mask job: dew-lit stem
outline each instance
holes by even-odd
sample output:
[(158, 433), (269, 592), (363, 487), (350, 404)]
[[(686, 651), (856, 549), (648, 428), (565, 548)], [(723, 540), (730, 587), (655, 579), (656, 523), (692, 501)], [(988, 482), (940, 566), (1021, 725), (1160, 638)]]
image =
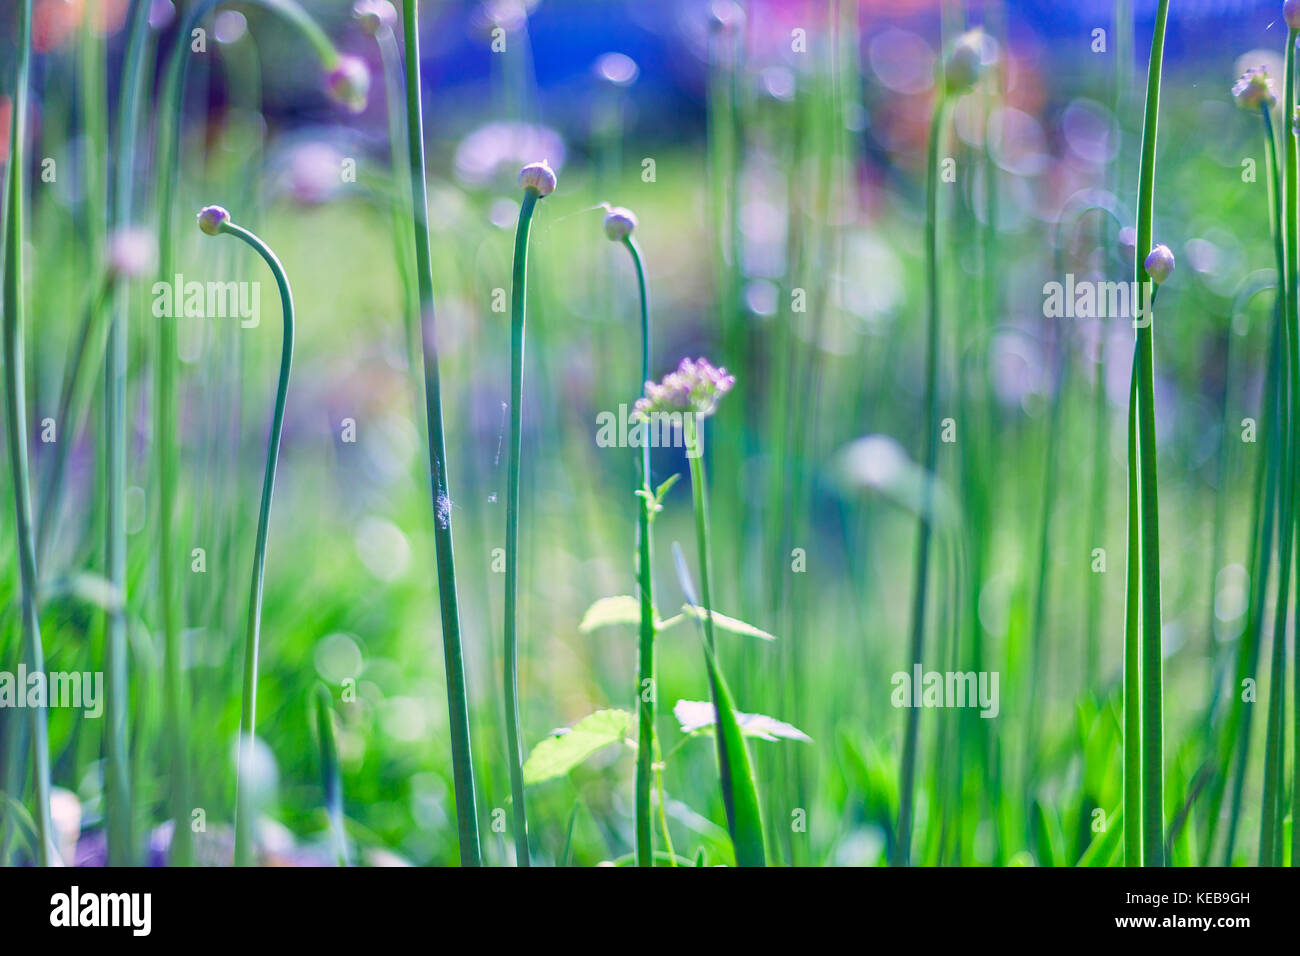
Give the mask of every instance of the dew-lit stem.
[(421, 96), (418, 0), (407, 0), (403, 7), (408, 164), (410, 174), (422, 345), (426, 417), (440, 610), (460, 856), (462, 866), (480, 866), (480, 851), (464, 663), (462, 652), (451, 513), (432, 282), (432, 267), (427, 214), (427, 192)]

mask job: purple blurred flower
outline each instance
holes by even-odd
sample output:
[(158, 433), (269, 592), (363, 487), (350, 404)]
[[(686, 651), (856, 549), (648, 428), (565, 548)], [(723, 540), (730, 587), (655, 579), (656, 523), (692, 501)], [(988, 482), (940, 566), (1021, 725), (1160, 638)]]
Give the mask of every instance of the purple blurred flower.
[(328, 201), (342, 186), (341, 170), (345, 156), (329, 142), (311, 141), (294, 146), (288, 154), (283, 175), (283, 185), (294, 200), (305, 205), (317, 205)]
[(1263, 106), (1270, 108), (1276, 105), (1277, 99), (1272, 82), (1266, 69), (1263, 66), (1249, 69), (1243, 73), (1232, 89), (1232, 94), (1237, 104), (1245, 110), (1257, 111)]
[(151, 273), (155, 267), (157, 256), (157, 243), (153, 233), (145, 229), (133, 227), (125, 227), (117, 230), (109, 237), (106, 260), (108, 268), (114, 275), (127, 279), (139, 278)]
[(476, 129), (463, 139), (456, 149), (455, 165), (458, 176), (465, 182), (474, 185), (486, 185), (507, 171), (512, 172), (538, 156), (545, 156), (554, 170), (562, 170), (566, 152), (562, 138), (553, 130), (545, 126), (513, 122), (493, 122)]
[(691, 412), (706, 418), (715, 412), (719, 401), (735, 385), (735, 378), (723, 367), (715, 367), (702, 357), (695, 360), (684, 358), (676, 370), (665, 376), (661, 383), (645, 382), (645, 396), (635, 402), (634, 412), (643, 420), (656, 413)]
[(595, 62), (593, 70), (598, 78), (615, 86), (627, 86), (635, 82), (639, 73), (639, 68), (635, 61), (624, 54), (616, 52), (612, 52), (601, 55)]
[(358, 57), (346, 54), (340, 56), (337, 65), (326, 74), (326, 89), (329, 97), (353, 113), (360, 113), (365, 109), (370, 82), (370, 72), (365, 62)]
[(1121, 255), (1126, 262), (1130, 264), (1135, 263), (1136, 243), (1136, 230), (1132, 227), (1122, 227), (1118, 234), (1118, 244)]

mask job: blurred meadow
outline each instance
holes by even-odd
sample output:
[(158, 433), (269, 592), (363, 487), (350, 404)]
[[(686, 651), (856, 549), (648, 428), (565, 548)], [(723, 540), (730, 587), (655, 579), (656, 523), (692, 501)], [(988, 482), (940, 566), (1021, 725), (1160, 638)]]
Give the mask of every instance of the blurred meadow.
[[(0, 864), (232, 863), (237, 801), (263, 864), (456, 865), (466, 859), (449, 714), (437, 529), (452, 530), (478, 840), (484, 865), (521, 861), (504, 635), (512, 411), (521, 411), (517, 605), (519, 746), (533, 865), (632, 864), (644, 822), (659, 864), (743, 863), (734, 725), (745, 735), (760, 819), (748, 821), (769, 865), (1119, 865), (1125, 862), (1125, 620), (1129, 541), (1131, 317), (1051, 315), (1049, 283), (1133, 282), (1144, 99), (1156, 2), (928, 2), (924, 0), (424, 0), (418, 20), (433, 318), (420, 304), (419, 214), (412, 214), (402, 3), (300, 0), (327, 42), (370, 74), (359, 112), (287, 0), (224, 1), (199, 17), (203, 50), (176, 35), (195, 1), (33, 0), (23, 166), (10, 163), (26, 0), (0, 0), (0, 142), (9, 211), (20, 180), (24, 466), (6, 442), (0, 489), (0, 673), (31, 662), (15, 472), (30, 486), (40, 644), (46, 670), (105, 675), (105, 714), (0, 705)], [(1279, 299), (1268, 160), (1259, 116), (1235, 105), (1231, 87), (1248, 67), (1267, 66), (1280, 98), (1288, 29), (1280, 0), (1169, 3), (1151, 236), (1177, 259), (1156, 307), (1153, 396), (1159, 487), (1159, 608), (1163, 714), (1156, 832), (1169, 865), (1284, 863), (1292, 859), (1294, 624), (1278, 582), (1287, 512), (1285, 302)], [(702, 355), (735, 377), (709, 421), (701, 460), (679, 446), (651, 449), (649, 490), (680, 474), (652, 516), (655, 621), (650, 815), (638, 808), (639, 592), (640, 452), (599, 440), (602, 415), (624, 418), (643, 393), (641, 324), (633, 259), (605, 233), (606, 204), (632, 210), (649, 293), (651, 381)], [(256, 532), (281, 350), (281, 305), (267, 265), (244, 244), (202, 234), (191, 217), (215, 203), (274, 250), (292, 287), (296, 335), (265, 552), (254, 744), (235, 785)], [(531, 217), (522, 406), (512, 406), (510, 301), (523, 165), (546, 160), (558, 183)], [(158, 315), (156, 280), (255, 287), (260, 316)], [(899, 706), (898, 679), (920, 671), (992, 676), (992, 707)], [(449, 501), (431, 497), (427, 360), (435, 341)], [(691, 465), (704, 462), (712, 572), (703, 594)], [(951, 56), (977, 27), (977, 75), (957, 89)], [(40, 749), (48, 753), (51, 855), (42, 857)], [(132, 64), (142, 91), (134, 136), (121, 137)], [(935, 199), (935, 285), (927, 283), (927, 195)], [(119, 259), (128, 226), (150, 263), (137, 272)], [(168, 65), (187, 57), (182, 99), (167, 100)], [(75, 399), (61, 402), (81, 343), (85, 352)], [(172, 853), (175, 825), (192, 834), (182, 857)], [(1296, 138), (1274, 109), (1278, 142)]]

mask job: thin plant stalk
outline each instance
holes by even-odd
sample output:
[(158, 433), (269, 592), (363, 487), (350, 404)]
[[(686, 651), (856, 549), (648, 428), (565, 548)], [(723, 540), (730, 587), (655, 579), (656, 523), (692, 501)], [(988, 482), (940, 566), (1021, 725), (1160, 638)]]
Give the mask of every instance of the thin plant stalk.
[[(1136, 469), (1130, 467), (1127, 482), (1128, 540), (1124, 643), (1123, 694), (1123, 800), (1121, 811), (1127, 811), (1124, 827), (1124, 860), (1127, 867), (1143, 866), (1143, 831), (1141, 825), (1142, 790), (1142, 701), (1140, 624), (1141, 610), (1139, 535), (1139, 488)], [(1130, 462), (1138, 457), (1137, 424), (1138, 379), (1136, 363), (1133, 364), (1130, 385), (1127, 448)]]
[(350, 865), (344, 822), (342, 786), (338, 751), (333, 722), (334, 718), (332, 700), (329, 690), (322, 683), (316, 686), (315, 703), (324, 803), (330, 824), (331, 835), (334, 843), (336, 863), (342, 868)]
[(534, 189), (527, 188), (521, 204), (514, 247), (511, 311), (511, 391), (507, 486), (504, 615), (504, 679), (507, 741), (517, 866), (530, 866), (519, 725), (517, 602), (518, 582), (518, 539), (522, 433), (523, 371), (524, 358), (527, 251), (531, 219), (540, 194)]
[[(1300, 32), (1290, 28), (1287, 39), (1285, 108), (1283, 132), (1286, 146), (1286, 189), (1283, 205), (1286, 228), (1286, 311), (1283, 322), (1290, 334), (1289, 343), (1291, 404), (1286, 426), (1291, 435), (1292, 453), (1286, 477), (1291, 486), (1292, 516), (1298, 526), (1283, 525), (1283, 530), (1290, 540), (1300, 526), (1300, 480), (1296, 475), (1297, 462), (1300, 458), (1300, 441), (1295, 432), (1297, 416), (1300, 412), (1300, 218), (1300, 147), (1295, 123), (1297, 70), (1296, 47)], [(1291, 820), (1291, 866), (1300, 866), (1300, 648), (1293, 647), (1292, 669), (1294, 682), (1292, 811)], [(1274, 857), (1281, 864), (1284, 855), (1280, 845)], [(1300, 563), (1297, 567), (1297, 587), (1300, 594)]]
[(84, 411), (84, 376), (91, 356), (96, 362), (103, 347), (101, 321), (106, 306), (112, 298), (115, 285), (112, 276), (95, 283), (95, 289), (86, 305), (63, 376), (55, 419), (62, 434), (62, 440), (55, 442), (44, 477), (42, 498), (36, 509), (36, 544), (38, 564), (44, 565), (48, 557), (54, 529), (62, 500), (68, 458), (81, 428)]
[(1300, 250), (1295, 217), (1300, 178), (1297, 174), (1297, 141), (1293, 122), (1296, 100), (1296, 46), (1300, 31), (1289, 29), (1285, 54), (1282, 137), (1284, 142), (1283, 189), (1285, 271), (1284, 280), (1286, 306), (1283, 324), (1286, 340), (1286, 386), (1283, 392), (1283, 480), (1280, 487), (1279, 558), (1279, 579), (1270, 664), (1270, 677), (1260, 829), (1259, 862), (1262, 866), (1280, 865), (1282, 859), (1283, 757), (1285, 737), (1285, 643), (1291, 566), (1294, 558), (1297, 442), (1295, 419), (1300, 386), (1300, 345), (1297, 341), (1297, 274), (1300, 270)]
[[(639, 451), (638, 528), (638, 558), (637, 565), (640, 601), (639, 649), (637, 693), (638, 705), (638, 743), (635, 788), (636, 856), (637, 866), (653, 866), (653, 850), (651, 812), (651, 787), (655, 748), (655, 698), (656, 694), (655, 651), (656, 626), (653, 589), (651, 528), (655, 503), (651, 487), (649, 426), (638, 425), (642, 438)], [(642, 351), (641, 358), (641, 383), (649, 380), (650, 348), (649, 299), (641, 252), (634, 238), (630, 234), (622, 240), (631, 257), (637, 276), (640, 311)]]
[(217, 231), (240, 238), (260, 255), (274, 276), (280, 296), (283, 316), (282, 348), (272, 422), (268, 445), (254, 550), (244, 654), (236, 798), (236, 820), (234, 855), (236, 866), (250, 865), (252, 859), (251, 841), (253, 825), (247, 776), (252, 763), (252, 750), (256, 726), (256, 698), (265, 561), (268, 530), (294, 346), (294, 310), (291, 290), (282, 265), (269, 247), (256, 235), (226, 218), (220, 224)]
[(481, 861), (464, 663), (461, 640), (440, 379), (433, 296), (432, 267), (427, 212), (427, 192), (421, 98), (418, 0), (407, 0), (403, 5), (408, 164), (410, 173), (424, 373), (425, 398), (431, 486), (435, 517), (434, 530), (453, 769), (461, 865), (478, 867)]
[[(3, 280), (3, 326), (4, 384), (7, 413), (6, 434), (14, 495), (18, 558), (21, 595), (21, 616), (27, 664), (30, 672), (44, 672), (44, 658), (37, 603), (38, 582), (27, 447), (27, 415), (24, 376), (23, 324), (24, 319), (23, 276), (25, 139), (28, 113), (32, 7), (31, 0), (20, 0), (19, 11), (16, 74), (12, 98), (5, 238), (6, 251)], [(36, 801), (37, 860), (42, 867), (55, 863), (50, 808), (51, 789), (48, 738), (48, 715), (45, 706), (31, 708), (31, 744), (34, 762)]]
[(1152, 284), (1143, 259), (1152, 244), (1156, 145), (1164, 42), (1169, 0), (1160, 0), (1156, 14), (1149, 65), (1139, 179), (1135, 268), (1139, 320), (1134, 360), (1137, 366), (1137, 458), (1130, 460), (1130, 469), (1138, 468), (1138, 540), (1141, 556), (1138, 579), (1140, 589), (1142, 713), (1142, 821), (1144, 865), (1164, 866), (1163, 781), (1163, 664), (1161, 622), (1158, 499), (1154, 394), (1154, 303), (1144, 303)]
[[(1232, 692), (1232, 704), (1224, 737), (1224, 767), (1232, 766), (1229, 813), (1224, 845), (1224, 865), (1231, 865), (1238, 829), (1254, 710), (1241, 699), (1240, 689), (1246, 679), (1256, 680), (1274, 532), (1279, 462), (1276, 446), (1283, 443), (1280, 396), (1286, 386), (1281, 383), (1282, 350), (1287, 297), (1282, 179), (1269, 102), (1261, 102), (1268, 169), (1271, 232), (1274, 243), (1277, 294), (1269, 348), (1262, 425), (1267, 442), (1256, 466), (1252, 551), (1250, 569), (1251, 586), (1246, 627), (1241, 639)], [(1222, 776), (1213, 782), (1206, 853), (1211, 853), (1226, 779)]]
[[(104, 406), (106, 469), (105, 574), (118, 599), (106, 616), (105, 650), (107, 731), (106, 736), (106, 809), (109, 862), (115, 865), (129, 864), (135, 858), (128, 730), (129, 685), (126, 622), (127, 566), (125, 499), (127, 487), (126, 468), (127, 429), (125, 417), (128, 352), (128, 289), (121, 285), (115, 288), (105, 353)], [(119, 103), (115, 176), (111, 214), (116, 227), (127, 225), (132, 218), (136, 147), (145, 79), (144, 68), (151, 36), (149, 22), (150, 0), (134, 0)], [(187, 822), (177, 820), (176, 827), (189, 830)]]
[[(937, 455), (938, 425), (938, 360), (940, 315), (937, 230), (937, 200), (940, 144), (948, 110), (948, 101), (940, 91), (932, 115), (927, 156), (926, 217), (925, 237), (926, 247), (927, 328), (926, 339), (924, 420), (927, 437), (921, 464), (927, 476), (924, 488), (925, 499), (920, 510), (909, 653), (909, 669), (923, 661), (926, 605), (933, 509), (933, 483), (928, 477), (933, 471)], [(919, 727), (919, 708), (907, 708), (899, 785), (900, 801), (896, 839), (889, 859), (893, 865), (907, 865), (910, 858), (915, 780)]]

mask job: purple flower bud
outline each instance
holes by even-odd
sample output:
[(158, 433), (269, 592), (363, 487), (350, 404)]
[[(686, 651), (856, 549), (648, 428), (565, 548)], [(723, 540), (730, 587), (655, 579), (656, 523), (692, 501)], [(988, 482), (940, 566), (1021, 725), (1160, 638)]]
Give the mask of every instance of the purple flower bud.
[(352, 9), (353, 18), (357, 20), (363, 32), (370, 36), (376, 36), (384, 26), (394, 30), (397, 19), (396, 11), (392, 3), (387, 0), (357, 0)]
[(1292, 30), (1300, 30), (1300, 0), (1285, 0), (1283, 7), (1283, 15), (1288, 27)]
[(231, 217), (226, 209), (217, 205), (213, 205), (202, 208), (198, 215), (198, 223), (201, 230), (208, 235), (218, 235), (224, 225), (230, 221)]
[(155, 268), (157, 256), (157, 242), (152, 232), (141, 228), (124, 227), (117, 230), (109, 237), (106, 259), (109, 271), (114, 275), (127, 279), (140, 278), (151, 273)]
[(638, 223), (637, 217), (628, 209), (621, 207), (609, 208), (604, 219), (604, 230), (609, 239), (616, 242), (621, 241), (631, 235)]
[(1157, 286), (1163, 284), (1173, 272), (1175, 267), (1175, 257), (1169, 248), (1162, 244), (1158, 244), (1152, 248), (1144, 262), (1144, 267), (1148, 275)]
[(1232, 94), (1237, 105), (1247, 110), (1257, 111), (1263, 106), (1271, 108), (1276, 104), (1277, 100), (1270, 77), (1265, 67), (1248, 69), (1239, 79), (1232, 89)]
[(518, 181), (521, 188), (534, 190), (543, 198), (551, 194), (557, 186), (556, 175), (545, 159), (543, 161), (529, 164), (523, 167), (519, 175)]
[(370, 74), (366, 63), (358, 57), (345, 54), (340, 56), (337, 65), (326, 75), (326, 89), (329, 97), (353, 113), (360, 113), (365, 109), (370, 83)]

